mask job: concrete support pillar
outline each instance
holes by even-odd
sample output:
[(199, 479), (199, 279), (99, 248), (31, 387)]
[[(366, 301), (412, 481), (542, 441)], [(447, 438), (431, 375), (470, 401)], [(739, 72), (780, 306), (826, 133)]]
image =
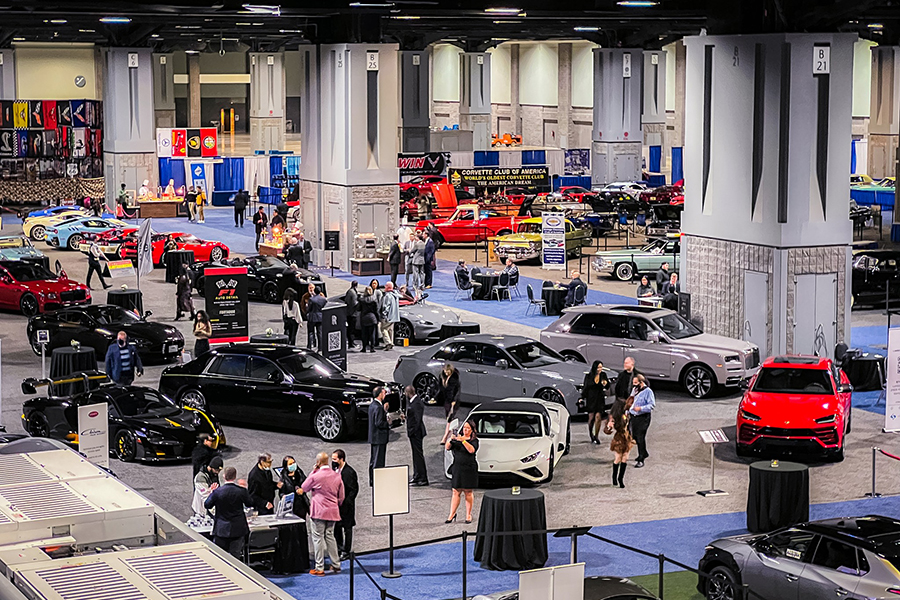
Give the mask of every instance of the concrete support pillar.
[(666, 154), (671, 158), (669, 166), (672, 183), (683, 178), (684, 127), (685, 99), (686, 49), (683, 41), (679, 40), (675, 42), (674, 63), (674, 101), (675, 109), (673, 114), (667, 114), (667, 142), (669, 147)]
[(188, 127), (195, 128), (201, 127), (201, 96), (200, 73), (200, 59), (199, 54), (190, 53), (186, 55), (188, 72)]
[(149, 48), (109, 48), (105, 54), (103, 84), (104, 133), (103, 137), (104, 155), (104, 170), (107, 202), (112, 202), (121, 184), (125, 183), (128, 190), (137, 190), (145, 179), (150, 181), (152, 187), (158, 185), (153, 97), (152, 55)]
[(473, 131), (473, 149), (477, 151), (482, 150), (491, 150), (491, 79), (490, 54), (485, 52), (465, 52), (460, 55), (460, 129)]
[(174, 53), (161, 54), (153, 53), (152, 58), (153, 91), (155, 118), (155, 125), (159, 128), (172, 128), (176, 126), (174, 80)]
[[(335, 267), (348, 270), (356, 235), (373, 233), (380, 238), (389, 235), (399, 227), (399, 172), (397, 166), (399, 114), (399, 67), (397, 44), (331, 44), (301, 47), (301, 87), (304, 100), (301, 107), (301, 141), (305, 154), (300, 169), (300, 184), (303, 228), (314, 249), (313, 263), (330, 266), (333, 255)], [(340, 231), (340, 250), (333, 253), (323, 251), (324, 231)]]
[(274, 53), (249, 53), (250, 67), (250, 100), (249, 117), (251, 150), (269, 151), (274, 150), (279, 151), (284, 149), (285, 139), (285, 86), (284, 53), (272, 52)]
[(558, 111), (557, 115), (559, 136), (559, 147), (563, 149), (570, 148), (575, 139), (575, 129), (572, 114), (572, 43), (558, 43)]
[(871, 48), (872, 57), (868, 155), (868, 174), (876, 179), (895, 175), (894, 166), (900, 135), (900, 46), (876, 46)]
[(607, 49), (595, 48), (593, 52), (594, 62), (594, 110), (591, 165), (592, 169), (592, 183), (596, 185), (619, 181), (635, 181), (641, 179), (641, 159), (642, 141), (641, 118), (641, 85), (642, 51), (638, 49)]
[(703, 319), (706, 332), (747, 340), (760, 347), (761, 356), (786, 353), (832, 355), (835, 343), (849, 336), (850, 262), (851, 227), (846, 166), (850, 160), (853, 46), (857, 35), (824, 33), (686, 37), (687, 53), (685, 135), (686, 202), (682, 220), (682, 289), (691, 295), (692, 314)]
[(399, 51), (400, 70), (401, 126), (400, 131), (401, 151), (407, 153), (428, 152), (430, 143), (429, 68), (429, 59), (427, 51)]
[(650, 172), (662, 172), (662, 158), (666, 135), (666, 52), (659, 50), (643, 52), (643, 103), (641, 120), (643, 133), (643, 143), (650, 148), (650, 159), (647, 166)]
[[(521, 115), (520, 98), (519, 70), (520, 62), (520, 44), (513, 44), (510, 48), (510, 93), (511, 115), (511, 131), (521, 136), (523, 132)], [(506, 132), (497, 132), (501, 135)]]
[(13, 49), (4, 49), (0, 51), (0, 100), (17, 100), (16, 77), (16, 66), (15, 53)]

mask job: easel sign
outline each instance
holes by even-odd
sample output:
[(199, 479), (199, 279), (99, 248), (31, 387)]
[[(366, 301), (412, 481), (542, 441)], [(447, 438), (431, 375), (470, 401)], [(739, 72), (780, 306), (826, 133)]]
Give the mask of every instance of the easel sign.
[(409, 489), (409, 465), (404, 465), (373, 469), (373, 516), (389, 516), (389, 571), (383, 572), (381, 577), (390, 578), (399, 578), (402, 574), (394, 569), (394, 527), (393, 520), (395, 514), (408, 514), (410, 510)]
[(710, 488), (706, 490), (697, 491), (697, 494), (706, 497), (728, 495), (728, 492), (715, 488), (715, 445), (722, 443), (726, 443), (729, 441), (727, 436), (723, 430), (718, 429), (716, 430), (705, 430), (697, 431), (703, 443), (709, 445), (710, 449), (711, 483)]

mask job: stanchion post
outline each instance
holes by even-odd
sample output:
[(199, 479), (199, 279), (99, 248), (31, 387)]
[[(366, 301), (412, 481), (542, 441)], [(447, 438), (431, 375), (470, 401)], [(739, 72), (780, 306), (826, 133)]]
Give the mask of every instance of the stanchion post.
[(349, 558), (350, 559), (349, 570), (349, 600), (355, 600), (354, 587), (354, 571), (355, 555), (351, 550)]
[(464, 530), (462, 534), (462, 599), (466, 600), (467, 596), (467, 543), (468, 531)]
[(46, 344), (41, 343), (41, 364), (42, 372), (41, 370), (42, 379), (46, 379), (46, 362), (45, 360), (46, 356), (45, 352)]
[(382, 572), (382, 577), (392, 579), (401, 577), (401, 573), (395, 571), (394, 566), (394, 534), (393, 513), (389, 517), (389, 572)]
[(874, 498), (881, 497), (881, 494), (876, 492), (876, 459), (878, 451), (880, 451), (880, 447), (872, 447), (872, 485), (871, 492), (864, 495), (867, 497)]
[(665, 556), (661, 553), (658, 557), (658, 563), (659, 567), (658, 576), (658, 594), (660, 600), (664, 600), (664, 576)]

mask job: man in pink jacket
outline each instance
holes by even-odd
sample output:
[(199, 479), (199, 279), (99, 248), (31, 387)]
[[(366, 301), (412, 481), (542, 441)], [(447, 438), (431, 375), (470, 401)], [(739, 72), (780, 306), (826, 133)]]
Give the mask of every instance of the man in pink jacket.
[(328, 466), (329, 454), (322, 452), (317, 455), (315, 468), (302, 484), (297, 493), (310, 493), (310, 504), (309, 523), (314, 543), (315, 567), (309, 574), (324, 577), (325, 553), (327, 549), (330, 560), (330, 570), (338, 574), (341, 570), (338, 549), (334, 534), (335, 523), (341, 520), (339, 506), (343, 502), (345, 493), (341, 475)]

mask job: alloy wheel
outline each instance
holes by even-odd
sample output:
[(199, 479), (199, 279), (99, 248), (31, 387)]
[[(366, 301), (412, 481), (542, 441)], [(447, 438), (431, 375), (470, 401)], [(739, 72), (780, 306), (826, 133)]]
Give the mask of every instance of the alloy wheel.
[(210, 260), (214, 262), (218, 262), (223, 259), (224, 252), (220, 247), (216, 247), (211, 250), (210, 255)]
[(278, 290), (277, 285), (269, 281), (263, 288), (263, 292), (262, 293), (264, 301), (271, 304), (274, 304), (278, 302)]
[(556, 390), (551, 388), (548, 388), (541, 391), (538, 397), (545, 401), (552, 402), (557, 404), (564, 405), (565, 404), (564, 399), (561, 393)]
[(342, 435), (344, 427), (343, 419), (339, 412), (332, 406), (326, 405), (319, 409), (315, 416), (315, 429), (317, 434), (322, 440), (330, 442), (339, 440)]
[(39, 413), (29, 418), (27, 429), (29, 434), (34, 437), (41, 437), (45, 438), (49, 437), (50, 432), (49, 429), (49, 425), (45, 417)]
[(696, 365), (689, 368), (685, 375), (684, 382), (684, 386), (691, 395), (696, 398), (704, 398), (712, 391), (714, 383), (712, 374), (705, 366)]
[(417, 394), (425, 398), (436, 399), (438, 390), (438, 382), (436, 377), (429, 373), (422, 373), (415, 378), (413, 384)]
[(707, 589), (706, 596), (708, 600), (735, 600), (735, 591), (733, 582), (729, 580), (725, 574), (721, 572), (714, 572), (707, 583)]
[(414, 331), (412, 326), (407, 322), (402, 320), (394, 324), (394, 340), (407, 339), (412, 342), (414, 338)]
[(136, 441), (133, 433), (127, 430), (123, 430), (116, 435), (115, 442), (115, 453), (117, 458), (124, 462), (129, 462), (134, 460), (136, 455)]
[(618, 280), (624, 281), (629, 281), (633, 280), (634, 270), (633, 266), (629, 263), (621, 263), (615, 267), (615, 273)]
[(74, 250), (78, 250), (80, 244), (83, 238), (80, 234), (75, 234), (70, 237), (68, 241), (68, 245), (69, 249)]
[(181, 401), (183, 405), (199, 410), (206, 410), (206, 401), (204, 395), (198, 390), (190, 390), (181, 395)]
[(43, 241), (46, 237), (46, 232), (45, 227), (38, 225), (31, 229), (30, 234), (31, 238), (37, 241)]
[(34, 295), (30, 293), (27, 293), (20, 298), (20, 308), (23, 315), (30, 317), (36, 315), (39, 311), (38, 301)]

